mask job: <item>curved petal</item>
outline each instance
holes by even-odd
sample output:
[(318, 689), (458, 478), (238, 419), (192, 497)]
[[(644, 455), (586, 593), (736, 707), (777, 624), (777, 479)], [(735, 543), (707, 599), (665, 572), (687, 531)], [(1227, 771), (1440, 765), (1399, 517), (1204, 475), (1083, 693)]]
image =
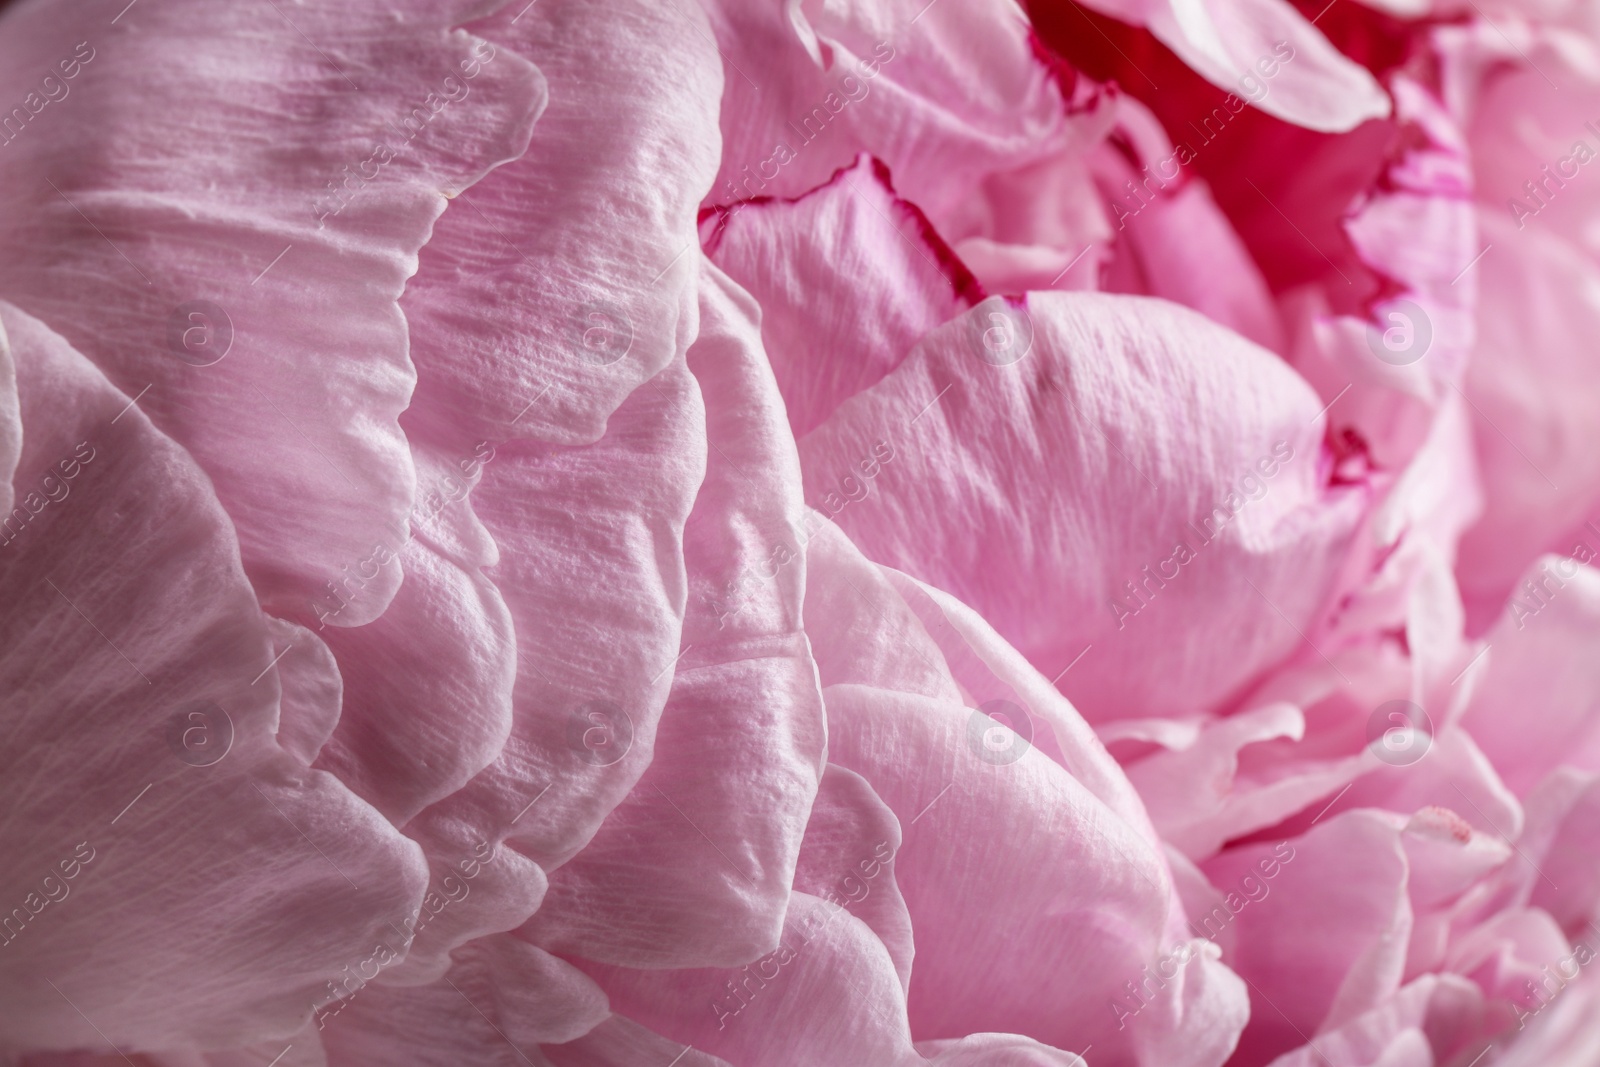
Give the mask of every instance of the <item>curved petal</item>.
[[(464, 194), (467, 208), (446, 214), (429, 242), (405, 301), (416, 358), (436, 396), (467, 434), (494, 439), (531, 437), (565, 446), (600, 440), (613, 413), (634, 390), (667, 367), (693, 332), (697, 206), (711, 184), (720, 145), (715, 111), (722, 90), (719, 60), (700, 5), (631, 0), (542, 0), (537, 5), (508, 4), (474, 29), (509, 52), (537, 62), (550, 87), (550, 101), (524, 154)], [(604, 142), (596, 142), (597, 123), (604, 124)]]
[(1413, 915), (1406, 892), (1408, 865), (1396, 818), (1367, 810), (1332, 817), (1291, 843), (1250, 845), (1227, 850), (1202, 866), (1209, 880), (1227, 894), (1225, 902), (1199, 921), (1206, 929), (1225, 928), (1230, 945), (1223, 956), (1251, 986), (1251, 1020), (1240, 1042), (1241, 1055), (1256, 1063), (1303, 1043), (1303, 1035), (1336, 1026), (1379, 1005), (1399, 988)]
[(540, 1043), (570, 1041), (598, 1025), (610, 1013), (604, 993), (578, 969), (512, 935), (498, 935), (469, 943), (457, 950), (450, 971), (434, 984), (419, 986), (364, 985), (319, 1014), (318, 1021), (329, 1067), (362, 1067), (378, 1063), (405, 1064), (409, 1067), (458, 1067), (462, 1064), (527, 1065)]
[(922, 335), (982, 298), (981, 288), (914, 205), (894, 195), (886, 167), (863, 156), (823, 185), (796, 199), (740, 202), (711, 214), (704, 223), (706, 254), (760, 304), (761, 334), (796, 436), (803, 435), (825, 419), (844, 400), (877, 382), (900, 362)]
[(476, 849), (504, 844), (504, 858), (468, 898), (442, 911), (395, 974), (407, 981), (434, 981), (457, 943), (524, 923), (537, 907), (545, 886), (525, 865), (554, 869), (577, 855), (649, 765), (675, 659), (680, 655), (687, 590), (683, 527), (706, 469), (705, 414), (698, 387), (680, 355), (668, 369), (630, 396), (610, 419), (605, 438), (591, 445), (566, 448), (517, 439), (501, 444), (470, 499), (499, 550), (499, 562), (485, 571), (509, 606), (518, 650), (511, 731), (495, 760), (460, 789), (422, 812), (405, 827), (440, 865), (453, 866)]
[[(1461, 724), (1487, 751), (1501, 777), (1514, 793), (1522, 796), (1559, 764), (1600, 772), (1600, 682), (1590, 650), (1600, 627), (1600, 571), (1569, 558), (1545, 557), (1529, 570), (1518, 594), (1486, 637), (1487, 649), (1481, 661), (1472, 665), (1477, 685)], [(1537, 729), (1529, 729), (1530, 712), (1536, 717)]]
[(225, 1047), (292, 1033), (304, 1023), (325, 982), (349, 961), (362, 959), (391, 916), (403, 916), (423, 890), (418, 850), (331, 776), (311, 770), (277, 745), (280, 695), (271, 634), (241, 567), (233, 528), (199, 467), (81, 355), (27, 314), (0, 303), (18, 376), (26, 441), (17, 483), (60, 485), (0, 558), (0, 690), (17, 695), (5, 723), (5, 809), (35, 814), (4, 822), (7, 902), (0, 994), (10, 1007), (2, 1039), (8, 1047), (164, 1049), (188, 1044)]
[(803, 510), (798, 459), (775, 381), (762, 355), (756, 304), (713, 265), (702, 265), (700, 333), (686, 357), (707, 407), (708, 468), (683, 531), (683, 558), (690, 590), (680, 652), (647, 769), (630, 795), (608, 814), (592, 840), (551, 878), (551, 895), (526, 929), (539, 943), (566, 954), (641, 968), (743, 965), (774, 949), (794, 878), (803, 828), (823, 771), (825, 724), (814, 662), (800, 622), (806, 565), (795, 534)]
[[(975, 608), (1048, 677), (1064, 676), (1060, 686), (1090, 721), (1192, 712), (1222, 703), (1268, 665), (1305, 647), (1303, 636), (1333, 597), (1369, 496), (1365, 485), (1334, 485), (1317, 396), (1275, 357), (1183, 308), (1149, 299), (1060, 292), (1032, 294), (1018, 307), (992, 299), (931, 333), (893, 373), (847, 403), (800, 444), (809, 498), (832, 515), (868, 556), (942, 588)], [(1220, 628), (1234, 636), (1224, 656), (1209, 638)]]
[[(413, 381), (400, 295), (450, 191), (470, 185), (496, 164), (521, 154), (543, 102), (543, 86), (534, 67), (510, 54), (488, 61), (487, 43), (451, 27), (457, 5), (302, 3), (290, 14), (273, 5), (227, 6), (184, 0), (117, 15), (122, 5), (97, 0), (89, 6), (51, 2), (8, 7), (0, 40), (5, 99), (23, 99), (40, 62), (57, 63), (69, 95), (36, 116), (0, 156), (0, 185), (8, 191), (0, 240), (0, 294), (59, 329), (200, 462), (237, 529), (245, 567), (265, 606), (279, 616), (308, 619), (325, 585), (357, 566), (381, 539), (403, 540), (415, 475), (397, 420)], [(377, 617), (399, 584), (397, 568), (365, 587), (335, 622), (351, 626)]]

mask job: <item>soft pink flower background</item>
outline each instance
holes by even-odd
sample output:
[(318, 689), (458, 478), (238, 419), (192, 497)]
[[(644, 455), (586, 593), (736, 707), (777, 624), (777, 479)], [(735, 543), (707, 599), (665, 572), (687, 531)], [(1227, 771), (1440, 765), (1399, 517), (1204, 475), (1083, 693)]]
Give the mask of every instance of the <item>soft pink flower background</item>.
[(0, 21), (0, 1056), (25, 1067), (500, 1067), (1259, 1067), (1594, 1067), (1600, 1057), (1600, 548), (1600, 12), (1573, 0), (511, 0), (14, 0)]

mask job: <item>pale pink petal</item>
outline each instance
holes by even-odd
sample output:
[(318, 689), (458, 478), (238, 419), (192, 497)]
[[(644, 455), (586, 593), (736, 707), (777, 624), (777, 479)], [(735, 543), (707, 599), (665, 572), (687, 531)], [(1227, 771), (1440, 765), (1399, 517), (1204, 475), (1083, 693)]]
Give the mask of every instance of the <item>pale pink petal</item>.
[(659, 1063), (674, 1067), (729, 1067), (726, 1061), (702, 1051), (671, 1040), (623, 1016), (613, 1014), (580, 1039), (558, 1045), (545, 1045), (542, 1050), (549, 1061), (557, 1067), (631, 1067), (643, 1063)]
[(1192, 180), (1180, 169), (1178, 153), (1153, 114), (1131, 96), (1117, 98), (1118, 130), (1094, 155), (1096, 175), (1116, 239), (1099, 288), (1109, 291), (1162, 297), (1195, 309), (1266, 348), (1281, 352), (1284, 345), (1283, 327), (1266, 281), (1230, 222), (1220, 211), (1203, 180)]
[(1600, 770), (1600, 679), (1591, 649), (1600, 629), (1600, 573), (1569, 558), (1544, 557), (1531, 567), (1494, 628), (1485, 635), (1487, 650), (1472, 668), (1476, 688), (1461, 723), (1489, 755), (1505, 784), (1521, 796), (1559, 764), (1591, 771)]
[(462, 788), (421, 813), (406, 826), (440, 866), (450, 867), (484, 842), (507, 847), (470, 898), (441, 911), (403, 965), (407, 981), (435, 979), (449, 949), (465, 940), (521, 925), (537, 908), (545, 883), (527, 867), (555, 868), (579, 852), (651, 762), (658, 722), (680, 651), (687, 592), (683, 540), (684, 524), (705, 471), (705, 414), (698, 387), (681, 358), (628, 398), (610, 418), (606, 436), (592, 445), (568, 447), (518, 440), (501, 443), (471, 497), (472, 506), (499, 547), (499, 562), (485, 571), (510, 608), (518, 650), (511, 732), (496, 759)]
[(496, 935), (457, 948), (451, 968), (440, 980), (425, 986), (396, 987), (377, 983), (361, 985), (340, 1002), (326, 1007), (317, 1017), (329, 1067), (364, 1067), (375, 1064), (405, 1064), (409, 1067), (459, 1067), (463, 1064), (528, 1064), (542, 1042), (566, 1042), (582, 1035), (605, 1019), (609, 1011), (605, 994), (577, 968), (511, 935)]
[(0, 993), (9, 1008), (6, 1041), (11, 1047), (163, 1049), (190, 1044), (223, 1047), (294, 1033), (304, 1023), (325, 981), (366, 951), (387, 924), (413, 907), (424, 884), (419, 851), (330, 775), (313, 771), (277, 746), (280, 694), (272, 635), (241, 568), (232, 526), (197, 464), (60, 337), (9, 304), (0, 307), (18, 375), (25, 445), (16, 484), (64, 487), (0, 553), (0, 602), (6, 603), (2, 689), (28, 697), (11, 708), (5, 741), (7, 809), (35, 815), (6, 821), (7, 897), (22, 910), (8, 912)]
[(828, 764), (808, 821), (795, 877), (794, 889), (848, 909), (870, 927), (891, 955), (903, 991), (909, 988), (915, 945), (909, 914), (893, 874), (893, 860), (901, 845), (901, 828), (898, 820), (863, 777), (836, 764)]
[[(1018, 306), (992, 299), (929, 334), (893, 373), (850, 401), (800, 443), (808, 497), (835, 519), (868, 556), (938, 586), (971, 605), (1049, 678), (1063, 674), (1060, 687), (1090, 720), (1191, 713), (1227, 699), (1269, 664), (1297, 652), (1309, 656), (1303, 636), (1333, 595), (1369, 494), (1364, 484), (1337, 484), (1315, 394), (1276, 357), (1185, 309), (1161, 301), (1081, 293), (1040, 293)], [(1219, 631), (1232, 635), (1226, 655), (1209, 638)], [(869, 481), (860, 466), (875, 457), (879, 472)]]
[(707, 255), (760, 303), (762, 337), (796, 436), (802, 435), (824, 420), (842, 401), (876, 383), (902, 360), (922, 335), (982, 298), (982, 289), (914, 205), (894, 195), (886, 168), (863, 156), (822, 186), (794, 200), (740, 202), (709, 215), (703, 226)]
[[(298, 3), (292, 15), (270, 4), (227, 6), (184, 0), (118, 16), (122, 3), (40, 3), (8, 8), (0, 47), (6, 99), (30, 93), (38, 64), (71, 61), (70, 96), (37, 117), (0, 158), (6, 202), (0, 294), (59, 329), (201, 463), (237, 530), (246, 570), (268, 609), (281, 616), (310, 620), (315, 598), (385, 538), (403, 538), (414, 487), (411, 459), (396, 421), (413, 387), (406, 324), (397, 301), (449, 192), (469, 186), (496, 164), (521, 154), (543, 102), (543, 85), (532, 65), (507, 52), (488, 62), (484, 42), (451, 26), (465, 4), (433, 2), (405, 12), (395, 4)], [(335, 620), (351, 626), (378, 616), (399, 583), (398, 568), (389, 568)]]
[(1482, 1013), (1482, 995), (1473, 984), (1453, 975), (1426, 975), (1405, 986), (1382, 1003), (1333, 1030), (1315, 1036), (1309, 1043), (1272, 1061), (1271, 1067), (1435, 1067), (1462, 1054), (1466, 1063), (1486, 1043), (1479, 1037), (1477, 1021)]
[(1520, 233), (1499, 211), (1479, 209), (1484, 236), (1498, 247), (1479, 264), (1483, 296), (1478, 345), (1467, 377), (1466, 392), (1474, 404), (1473, 435), (1486, 498), (1483, 518), (1463, 536), (1458, 573), (1464, 596), (1483, 624), (1494, 618), (1536, 556), (1544, 552), (1593, 553), (1600, 540), (1586, 524), (1600, 496), (1600, 456), (1587, 444), (1600, 404), (1588, 343), (1600, 325), (1600, 309), (1593, 294), (1600, 291), (1600, 270), (1593, 258), (1566, 241), (1534, 228)]
[(567, 446), (594, 442), (627, 395), (667, 367), (693, 333), (697, 208), (715, 173), (719, 144), (716, 109), (722, 86), (719, 60), (700, 4), (647, 0), (542, 0), (538, 4), (509, 3), (473, 28), (511, 54), (536, 62), (549, 84), (549, 101), (524, 155), (474, 187), (436, 228), (405, 301), (420, 376), (466, 432), (489, 438), (532, 437)]
[(756, 196), (796, 196), (819, 185), (863, 151), (885, 162), (901, 193), (941, 224), (964, 211), (986, 177), (1046, 157), (1071, 133), (1056, 72), (1034, 48), (1027, 19), (1017, 6), (927, 5), (924, 0), (803, 5), (719, 0), (709, 6), (725, 65), (726, 90), (722, 108), (723, 162), (706, 202), (726, 203)]
[(1009, 1034), (984, 1033), (971, 1035), (957, 1040), (918, 1042), (917, 1049), (936, 1067), (1084, 1067), (1087, 1061), (1075, 1054), (1052, 1048), (1022, 1036)]
[(871, 929), (844, 909), (797, 891), (792, 898), (777, 948), (742, 968), (650, 972), (583, 964), (610, 996), (614, 1010), (677, 1042), (737, 1064), (759, 1064), (763, 1067), (813, 1067), (817, 1064), (871, 1064), (875, 1067), (915, 1067), (924, 1061), (912, 1050), (904, 998), (891, 958)]
[(323, 630), (344, 678), (344, 704), (338, 727), (322, 750), (316, 765), (333, 773), (400, 827), (424, 808), (456, 791), (498, 756), (511, 727), (516, 650), (510, 614), (497, 588), (479, 572), (458, 566), (421, 537), (414, 537), (396, 557), (406, 579), (383, 617), (364, 626)]
[(268, 626), (272, 638), (275, 667), (281, 688), (280, 711), (277, 738), (279, 745), (302, 762), (310, 765), (339, 722), (342, 700), (343, 680), (331, 650), (315, 633), (296, 624), (269, 617)]
[(1241, 1055), (1256, 1063), (1304, 1043), (1304, 1035), (1341, 1024), (1379, 1005), (1399, 988), (1413, 915), (1406, 892), (1408, 867), (1398, 819), (1365, 810), (1329, 817), (1294, 841), (1232, 848), (1202, 865), (1208, 879), (1226, 895), (1226, 903), (1198, 922), (1206, 929), (1225, 928), (1232, 946), (1223, 957), (1251, 986), (1251, 1020), (1240, 1042)]
[[(713, 265), (702, 265), (700, 332), (686, 359), (706, 405), (707, 470), (683, 532), (682, 558), (689, 582), (681, 649), (675, 662), (658, 669), (672, 674), (670, 692), (643, 777), (576, 857), (552, 875), (550, 896), (527, 929), (537, 942), (565, 954), (639, 967), (734, 966), (750, 962), (776, 947), (809, 811), (823, 770), (826, 730), (816, 671), (800, 620), (806, 561), (796, 533), (803, 515), (798, 458), (773, 373), (763, 357), (756, 303)], [(549, 800), (572, 787), (559, 779)]]

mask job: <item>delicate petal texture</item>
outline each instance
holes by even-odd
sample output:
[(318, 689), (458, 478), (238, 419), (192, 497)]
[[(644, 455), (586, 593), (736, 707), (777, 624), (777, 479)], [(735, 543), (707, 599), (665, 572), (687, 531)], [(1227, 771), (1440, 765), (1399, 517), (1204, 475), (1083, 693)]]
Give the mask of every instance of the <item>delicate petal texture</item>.
[(424, 808), (456, 791), (498, 755), (511, 727), (516, 658), (510, 614), (497, 589), (486, 578), (443, 557), (427, 540), (414, 537), (396, 558), (406, 580), (382, 618), (361, 627), (324, 630), (345, 679), (345, 700), (339, 725), (318, 759), (318, 767), (331, 771), (400, 826)]
[[(776, 948), (809, 809), (822, 773), (825, 727), (816, 671), (800, 621), (806, 560), (794, 541), (802, 514), (799, 463), (772, 372), (763, 359), (753, 300), (708, 263), (702, 271), (700, 332), (687, 357), (707, 408), (708, 469), (682, 534), (689, 593), (683, 640), (649, 765), (633, 792), (610, 815), (582, 852), (552, 877), (550, 897), (529, 928), (540, 944), (587, 958), (643, 967), (731, 966), (747, 963)], [(610, 759), (609, 743), (596, 755)]]
[[(905, 828), (892, 873), (908, 907), (916, 940), (909, 1005), (913, 1033), (921, 1040), (951, 1038), (970, 1032), (1015, 1032), (1060, 1048), (1096, 1042), (1105, 1062), (1219, 1063), (1228, 1056), (1243, 1018), (1243, 993), (1234, 977), (1168, 927), (1174, 896), (1146, 823), (1125, 823), (1061, 766), (1028, 746), (1005, 740), (1013, 731), (960, 702), (905, 691), (896, 675), (880, 670), (859, 682), (825, 685), (830, 731), (830, 759), (862, 775)], [(894, 609), (895, 593), (851, 578), (853, 553), (826, 527), (810, 544), (809, 563), (819, 584), (843, 581), (881, 618)], [(1116, 1008), (1122, 981), (1138, 981), (1159, 959), (1164, 994), (1126, 1027)], [(902, 642), (920, 644), (921, 627), (913, 615), (897, 633)], [(818, 648), (818, 666), (825, 683), (833, 674), (832, 655)], [(1082, 967), (1063, 971), (1052, 962), (1070, 954)], [(969, 905), (976, 898), (987, 903), (977, 915)]]
[(450, 971), (439, 981), (427, 986), (397, 987), (376, 984), (360, 986), (344, 1000), (318, 1014), (329, 1067), (360, 1067), (380, 1063), (402, 1063), (419, 1067), (457, 1067), (464, 1063), (509, 1067), (529, 1063), (538, 1043), (568, 1041), (587, 1032), (608, 1015), (607, 999), (594, 983), (570, 965), (511, 935), (501, 935), (474, 941), (456, 951)]
[(1256, 1059), (1302, 1044), (1303, 1035), (1336, 1026), (1379, 1005), (1399, 987), (1413, 914), (1406, 893), (1408, 865), (1398, 829), (1390, 819), (1374, 812), (1353, 812), (1330, 818), (1293, 843), (1250, 845), (1225, 852), (1203, 866), (1208, 879), (1230, 895), (1207, 919), (1225, 928), (1225, 957), (1251, 985), (1252, 1020), (1241, 1041), (1241, 1052)]
[(898, 820), (863, 777), (836, 764), (828, 764), (809, 818), (795, 878), (795, 889), (846, 908), (872, 928), (891, 956), (903, 990), (908, 989), (915, 947), (909, 914), (894, 877), (878, 877), (892, 869), (893, 858), (901, 846), (901, 830)]
[[(238, 6), (179, 0), (115, 18), (121, 3), (30, 3), (8, 10), (0, 45), (5, 100), (25, 97), (38, 64), (73, 56), (72, 116), (45, 113), (0, 155), (0, 186), (7, 190), (0, 294), (60, 330), (201, 463), (237, 530), (246, 569), (269, 611), (308, 620), (325, 584), (356, 568), (380, 539), (402, 537), (415, 483), (410, 456), (396, 422), (413, 385), (400, 292), (446, 198), (522, 151), (544, 99), (538, 72), (512, 54), (486, 61), (493, 47), (450, 26), (459, 4), (354, 6), (330, 0), (296, 5), (293, 17), (273, 4)], [(379, 614), (400, 581), (391, 567), (336, 617), (336, 625), (357, 625)], [(99, 29), (78, 44), (90, 11)], [(50, 249), (43, 258), (14, 255), (17, 249)]]
[(886, 169), (864, 157), (820, 187), (796, 199), (741, 202), (710, 215), (703, 225), (708, 255), (760, 303), (762, 337), (796, 436), (804, 434), (828, 417), (841, 402), (874, 384), (897, 365), (925, 333), (963, 311), (984, 294), (914, 205), (894, 195)]
[(484, 438), (531, 437), (568, 446), (599, 440), (611, 416), (634, 389), (666, 368), (680, 350), (694, 300), (697, 205), (711, 184), (719, 148), (715, 107), (721, 91), (720, 65), (699, 5), (638, 0), (543, 0), (532, 7), (512, 3), (475, 29), (506, 51), (535, 61), (549, 84), (550, 107), (541, 116), (525, 155), (464, 194), (468, 206), (442, 218), (405, 300), (417, 359), (433, 368), (433, 385), (459, 425)]
[(708, 201), (715, 204), (761, 196), (792, 197), (818, 186), (864, 151), (883, 161), (894, 175), (900, 192), (939, 223), (968, 209), (968, 201), (987, 177), (1047, 156), (1068, 130), (1056, 73), (1033, 51), (1027, 19), (1011, 0), (982, 4), (927, 4), (922, 0), (845, 0), (839, 3), (747, 3), (742, 0), (715, 0), (708, 4), (724, 61), (727, 86), (722, 109), (723, 161)]
[[(1481, 677), (1462, 722), (1475, 739), (1494, 755), (1496, 766), (1509, 787), (1522, 796), (1559, 764), (1600, 772), (1600, 684), (1591, 650), (1600, 630), (1600, 572), (1567, 558), (1545, 557), (1526, 573), (1521, 594), (1510, 602), (1495, 628), (1487, 635), (1488, 651), (1474, 669)], [(1538, 726), (1530, 730), (1530, 717)]]
[[(914, 1067), (922, 1062), (912, 1049), (903, 996), (890, 957), (871, 929), (844, 909), (796, 891), (793, 896), (776, 949), (738, 970), (635, 971), (598, 965), (585, 967), (606, 991), (617, 1011), (677, 1041), (708, 1052), (736, 1066), (807, 1067), (821, 1063), (856, 1063), (900, 1067)], [(830, 1020), (827, 1026), (811, 1025), (812, 1017)]]
[[(894, 373), (847, 403), (800, 444), (809, 497), (832, 514), (869, 556), (945, 589), (973, 606), (1049, 677), (1074, 664), (1061, 687), (1091, 720), (1199, 710), (1226, 699), (1266, 665), (1295, 651), (1334, 589), (1365, 504), (1364, 488), (1331, 484), (1316, 396), (1272, 355), (1184, 310), (1156, 301), (1088, 294), (1034, 294), (1019, 308), (991, 300), (930, 334)], [(1228, 655), (1212, 655), (1203, 636), (1220, 625), (1235, 638)], [(873, 482), (857, 476), (857, 466), (891, 456)], [(1177, 398), (1161, 409), (1145, 402), (1154, 389)]]
[(0, 688), (9, 695), (4, 744), (7, 811), (36, 813), (4, 822), (8, 901), (16, 902), (0, 967), (0, 993), (10, 1008), (0, 1041), (12, 1047), (162, 1049), (189, 1043), (223, 1045), (291, 1033), (302, 1025), (325, 981), (366, 951), (389, 917), (404, 914), (420, 896), (424, 876), (419, 851), (331, 776), (311, 770), (276, 743), (279, 696), (271, 635), (241, 568), (233, 530), (200, 468), (60, 337), (9, 304), (0, 308), (18, 378), (25, 443), (17, 484), (60, 478), (71, 491), (38, 513), (0, 555), (0, 603), (4, 603)]
[[(592, 445), (565, 448), (521, 440), (504, 443), (471, 498), (502, 554), (488, 573), (511, 608), (518, 667), (510, 734), (493, 763), (458, 790), (412, 819), (406, 830), (449, 866), (484, 843), (509, 842), (506, 867), (497, 863), (470, 898), (450, 907), (415, 944), (404, 966), (411, 975), (435, 978), (446, 953), (463, 940), (522, 924), (536, 908), (544, 886), (516, 873), (529, 860), (550, 869), (567, 861), (586, 844), (648, 766), (680, 641), (687, 593), (683, 541), (684, 524), (705, 470), (705, 418), (700, 392), (681, 358), (629, 398), (611, 418), (606, 436)], [(623, 662), (614, 657), (618, 647), (632, 650)]]
[(309, 629), (278, 619), (268, 618), (268, 627), (272, 636), (276, 671), (281, 689), (279, 725), (277, 735), (278, 745), (304, 763), (311, 764), (339, 721), (343, 681), (331, 649)]

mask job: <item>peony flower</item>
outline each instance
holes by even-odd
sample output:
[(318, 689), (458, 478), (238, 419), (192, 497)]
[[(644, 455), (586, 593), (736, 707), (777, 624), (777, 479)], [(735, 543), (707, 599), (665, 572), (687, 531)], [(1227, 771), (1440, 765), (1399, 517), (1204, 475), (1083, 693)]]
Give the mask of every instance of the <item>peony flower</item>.
[(0, 191), (0, 667), (5, 712), (0, 1051), (16, 1065), (735, 1067), (1358, 1067), (1587, 1066), (1600, 1048), (1600, 680), (1585, 649), (1600, 636), (1600, 471), (1589, 457), (1584, 317), (1592, 309), (1600, 26), (1570, 4), (1216, 3), (644, 0), (210, 4), (189, 0), (20, 0), (0, 11)]

